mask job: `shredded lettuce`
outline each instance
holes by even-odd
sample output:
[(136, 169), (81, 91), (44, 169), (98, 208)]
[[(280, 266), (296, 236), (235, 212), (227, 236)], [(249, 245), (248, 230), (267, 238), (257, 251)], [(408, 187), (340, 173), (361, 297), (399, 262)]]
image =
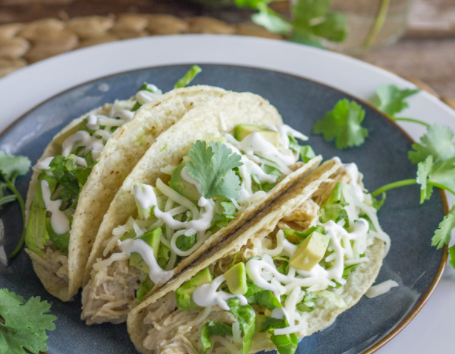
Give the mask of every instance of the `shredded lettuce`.
[(248, 354), (251, 347), (253, 338), (255, 331), (255, 327), (256, 315), (254, 309), (249, 305), (241, 306), (239, 298), (232, 298), (227, 301), (230, 308), (230, 312), (234, 315), (239, 323), (243, 336), (243, 345), (242, 354)]
[(203, 348), (202, 354), (205, 354), (206, 351), (212, 347), (212, 343), (210, 337), (215, 335), (224, 336), (226, 335), (233, 336), (232, 327), (227, 325), (223, 323), (218, 322), (210, 321), (203, 326), (201, 333), (201, 341)]
[(147, 276), (147, 277), (140, 285), (137, 291), (136, 292), (136, 297), (139, 302), (143, 302), (142, 301), (147, 294), (151, 291), (154, 286), (154, 284), (152, 280)]
[(276, 308), (281, 308), (282, 306), (280, 302), (273, 293), (273, 292), (269, 290), (265, 290), (257, 286), (251, 282), (247, 282), (248, 288), (247, 292), (243, 295), (247, 298), (248, 303), (252, 305), (263, 306), (267, 308), (267, 309), (271, 311)]
[(298, 303), (296, 307), (298, 311), (305, 312), (310, 312), (314, 310), (315, 308), (315, 301), (318, 297), (318, 293), (314, 292), (307, 292), (304, 297), (302, 301)]
[(284, 316), (283, 319), (278, 319), (270, 317), (266, 317), (261, 324), (260, 328), (260, 332), (264, 332), (268, 331), (271, 335), (270, 340), (277, 346), (278, 353), (283, 354), (294, 354), (297, 349), (298, 345), (298, 339), (296, 334), (282, 335), (275, 335), (274, 332), (275, 329), (288, 327), (289, 324)]

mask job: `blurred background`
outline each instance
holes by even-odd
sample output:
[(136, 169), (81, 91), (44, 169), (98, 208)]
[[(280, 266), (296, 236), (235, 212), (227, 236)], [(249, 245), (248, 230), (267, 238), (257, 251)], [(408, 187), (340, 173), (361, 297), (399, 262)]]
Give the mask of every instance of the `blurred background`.
[(41, 0), (0, 0), (0, 78), (27, 65), (54, 55), (79, 48), (113, 41), (144, 36), (192, 33), (205, 33), (247, 35), (290, 41), (346, 53), (392, 71), (444, 96), (455, 98), (455, 0), (302, 0), (282, 1), (260, 0)]

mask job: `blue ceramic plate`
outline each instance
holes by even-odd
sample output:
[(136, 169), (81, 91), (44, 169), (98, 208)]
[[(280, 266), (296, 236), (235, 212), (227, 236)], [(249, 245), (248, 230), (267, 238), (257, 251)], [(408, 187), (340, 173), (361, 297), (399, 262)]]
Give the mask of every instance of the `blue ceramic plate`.
[[(430, 247), (430, 240), (444, 214), (445, 201), (439, 193), (434, 193), (430, 201), (420, 206), (418, 185), (391, 191), (384, 206), (379, 212), (380, 223), (392, 239), (392, 247), (379, 274), (378, 282), (392, 278), (401, 285), (384, 295), (373, 299), (363, 298), (356, 306), (338, 317), (335, 323), (325, 330), (301, 341), (298, 352), (304, 354), (359, 353), (375, 351), (409, 322), (425, 302), (436, 285), (444, 266), (446, 253)], [(125, 99), (134, 94), (144, 81), (155, 84), (164, 91), (172, 89), (175, 82), (189, 69), (189, 65), (150, 68), (107, 77), (74, 88), (50, 99), (28, 113), (0, 137), (0, 149), (9, 153), (28, 156), (35, 163), (53, 137), (57, 133), (73, 119), (94, 108), (117, 99)], [(52, 303), (52, 313), (58, 317), (56, 330), (49, 334), (49, 352), (53, 354), (90, 353), (136, 353), (130, 342), (124, 325), (104, 325), (88, 327), (80, 319), (80, 297), (69, 303), (63, 303), (47, 294), (33, 271), (29, 257), (23, 252), (6, 267), (6, 255), (12, 251), (19, 239), (21, 231), (21, 219), (18, 205), (8, 205), (1, 211), (0, 238), (0, 285), (25, 297), (39, 296)], [(305, 79), (267, 70), (221, 65), (202, 65), (203, 71), (193, 83), (219, 86), (229, 90), (253, 92), (267, 98), (279, 110), (285, 122), (309, 136), (314, 122), (319, 119), (342, 98), (354, 99), (342, 92)], [(327, 158), (338, 156), (345, 162), (356, 162), (363, 173), (365, 186), (371, 191), (389, 182), (415, 177), (415, 168), (406, 158), (412, 142), (397, 126), (368, 104), (358, 101), (366, 111), (365, 127), (369, 129), (369, 137), (362, 147), (340, 151), (319, 136), (311, 136), (309, 141), (315, 151)], [(25, 197), (31, 173), (16, 182), (20, 191)]]

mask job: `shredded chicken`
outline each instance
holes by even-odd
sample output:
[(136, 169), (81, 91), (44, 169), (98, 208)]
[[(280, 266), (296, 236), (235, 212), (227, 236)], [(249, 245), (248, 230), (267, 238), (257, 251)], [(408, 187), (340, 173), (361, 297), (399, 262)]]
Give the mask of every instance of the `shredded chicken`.
[(137, 302), (135, 294), (141, 282), (141, 275), (138, 269), (129, 265), (127, 260), (123, 260), (114, 262), (108, 266), (101, 269), (93, 273), (90, 281), (84, 289), (82, 294), (83, 304), (81, 319), (87, 320), (87, 325), (106, 322), (119, 323), (126, 321), (127, 316), (132, 308), (137, 305)]
[(202, 327), (209, 321), (221, 322), (231, 324), (236, 321), (234, 316), (230, 313), (216, 306), (210, 311), (195, 311), (191, 312), (178, 310), (175, 298), (174, 292), (170, 292), (165, 297), (161, 299), (150, 308), (144, 320), (144, 324), (148, 329), (147, 337), (145, 338), (143, 343), (144, 347), (160, 354), (196, 354), (202, 352), (202, 345), (200, 342), (200, 332)]
[(66, 282), (69, 283), (68, 266), (68, 255), (59, 250), (52, 244), (46, 244), (44, 253), (42, 258), (46, 263), (42, 263), (49, 271), (55, 274), (60, 278)]

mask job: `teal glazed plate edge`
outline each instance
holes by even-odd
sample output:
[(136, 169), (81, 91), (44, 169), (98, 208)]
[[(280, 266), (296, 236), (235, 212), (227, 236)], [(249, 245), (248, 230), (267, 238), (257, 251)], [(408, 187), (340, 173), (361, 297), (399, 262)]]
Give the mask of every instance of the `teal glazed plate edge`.
[[(370, 105), (336, 89), (299, 77), (268, 70), (228, 65), (207, 65), (201, 65), (203, 72), (191, 83), (219, 86), (229, 90), (253, 92), (267, 98), (280, 112), (285, 123), (309, 136), (309, 144), (327, 159), (337, 155), (345, 162), (356, 162), (364, 176), (364, 185), (371, 191), (389, 182), (415, 177), (415, 167), (407, 160), (407, 152), (411, 147), (412, 141), (398, 126)], [(446, 249), (438, 250), (431, 247), (430, 238), (448, 208), (444, 193), (435, 193), (425, 205), (419, 205), (418, 185), (391, 191), (384, 206), (378, 213), (381, 224), (392, 240), (391, 250), (385, 260), (377, 281), (392, 279), (401, 285), (382, 296), (372, 299), (362, 298), (358, 304), (338, 317), (330, 327), (302, 340), (297, 351), (298, 354), (372, 353), (394, 337), (418, 312), (428, 299), (439, 281), (447, 259)], [(164, 91), (170, 90), (178, 79), (190, 68), (189, 64), (149, 68), (116, 74), (80, 85), (51, 98), (28, 112), (3, 133), (0, 139), (0, 149), (9, 153), (28, 156), (35, 163), (54, 136), (73, 119), (102, 104), (131, 97), (144, 81), (155, 84)], [(137, 353), (127, 335), (125, 325), (112, 325), (86, 326), (80, 319), (80, 296), (68, 304), (54, 298), (45, 291), (32, 269), (31, 262), (23, 250), (8, 266), (6, 257), (14, 248), (21, 234), (21, 213), (17, 205), (7, 205), (0, 212), (0, 285), (25, 297), (38, 296), (52, 303), (52, 313), (57, 316), (57, 329), (49, 334), (49, 354), (66, 354), (86, 352), (109, 353)], [(343, 98), (354, 99), (366, 110), (364, 125), (370, 132), (364, 146), (340, 151), (319, 136), (310, 135), (312, 125)], [(18, 188), (25, 197), (31, 174), (17, 181)]]

